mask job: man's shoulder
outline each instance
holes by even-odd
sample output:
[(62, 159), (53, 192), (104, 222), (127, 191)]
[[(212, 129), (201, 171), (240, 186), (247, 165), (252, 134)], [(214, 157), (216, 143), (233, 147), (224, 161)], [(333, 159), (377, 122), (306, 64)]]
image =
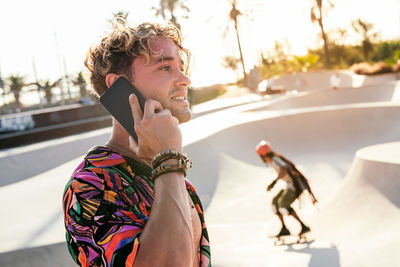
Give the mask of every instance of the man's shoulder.
[(122, 192), (132, 194), (138, 191), (145, 191), (149, 194), (152, 194), (151, 189), (153, 185), (150, 179), (147, 175), (148, 171), (151, 175), (151, 170), (144, 172), (140, 169), (141, 165), (132, 165), (129, 159), (125, 158), (106, 147), (98, 146), (90, 149), (84, 157), (84, 158), (72, 174), (66, 186), (65, 191), (70, 190), (71, 193), (79, 193), (79, 194), (91, 191), (102, 192), (116, 195)]
[(87, 151), (86, 154), (78, 165), (75, 169), (72, 174), (72, 179), (79, 173), (91, 171), (100, 172), (104, 169), (110, 169), (115, 166), (120, 165), (126, 162), (122, 156), (113, 152), (107, 148), (102, 146), (96, 146)]
[(126, 161), (121, 155), (116, 153), (112, 151), (108, 148), (104, 146), (95, 146), (89, 150), (84, 158), (85, 162), (86, 161), (95, 167), (102, 167), (104, 168), (111, 167), (125, 163)]
[[(121, 172), (123, 167), (123, 163), (126, 162), (122, 156), (113, 152), (106, 147), (101, 146), (97, 146), (90, 149), (83, 158), (83, 159), (73, 172), (70, 180), (68, 184), (72, 184), (83, 183), (83, 184), (102, 183), (105, 178), (110, 176), (114, 172)], [(112, 175), (114, 180), (115, 175)]]
[(147, 186), (151, 183), (150, 179), (151, 173), (151, 168), (136, 161), (134, 159), (126, 158), (104, 146), (97, 146), (90, 149), (85, 156), (83, 160), (75, 170), (72, 175), (72, 180), (91, 181), (100, 181), (115, 185), (114, 187), (119, 189), (134, 186), (136, 183)]

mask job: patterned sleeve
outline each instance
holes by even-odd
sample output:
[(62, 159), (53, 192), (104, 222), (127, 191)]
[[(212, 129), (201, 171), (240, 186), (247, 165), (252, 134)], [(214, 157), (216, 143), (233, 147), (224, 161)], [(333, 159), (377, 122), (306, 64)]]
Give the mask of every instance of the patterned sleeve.
[(139, 247), (139, 237), (147, 220), (149, 211), (147, 201), (139, 201), (138, 194), (144, 194), (143, 188), (130, 185), (121, 177), (121, 173), (105, 168), (99, 168), (83, 166), (76, 171), (66, 188), (63, 201), (67, 243), (69, 251), (75, 261), (82, 266), (132, 266)]

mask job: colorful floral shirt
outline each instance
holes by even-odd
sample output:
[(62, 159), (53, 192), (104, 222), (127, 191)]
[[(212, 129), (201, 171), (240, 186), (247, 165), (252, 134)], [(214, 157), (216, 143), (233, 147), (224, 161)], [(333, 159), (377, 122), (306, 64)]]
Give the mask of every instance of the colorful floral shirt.
[[(92, 149), (73, 173), (65, 188), (63, 199), (64, 218), (67, 244), (69, 251), (75, 262), (83, 266), (132, 266), (139, 248), (139, 237), (150, 215), (154, 196), (154, 185), (151, 179), (151, 168), (132, 159), (118, 154), (105, 147), (98, 146)], [(211, 260), (209, 240), (204, 218), (203, 209), (199, 198), (194, 188), (188, 180), (186, 180), (187, 190), (198, 212), (202, 226), (202, 234), (200, 248), (200, 266), (211, 266)]]

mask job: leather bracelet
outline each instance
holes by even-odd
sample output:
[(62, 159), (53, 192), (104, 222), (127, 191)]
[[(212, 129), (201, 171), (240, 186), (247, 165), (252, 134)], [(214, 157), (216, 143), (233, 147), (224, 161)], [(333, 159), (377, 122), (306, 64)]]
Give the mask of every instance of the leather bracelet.
[(190, 167), (191, 167), (191, 161), (187, 156), (182, 154), (177, 151), (173, 150), (166, 150), (155, 155), (152, 159), (152, 168), (155, 169), (159, 166), (161, 165), (161, 163), (167, 160), (172, 159), (178, 159), (178, 161), (182, 161)]
[(170, 173), (173, 172), (181, 172), (186, 177), (187, 166), (188, 165), (181, 161), (178, 161), (178, 164), (163, 164), (152, 170), (152, 177), (153, 181), (158, 177), (164, 174)]
[[(187, 169), (192, 167), (192, 161), (185, 155), (174, 150), (166, 150), (155, 155), (152, 159), (152, 178), (153, 180), (162, 175), (168, 173), (175, 172), (179, 172), (183, 173), (186, 178), (186, 173)], [(179, 164), (162, 164), (169, 159), (177, 159)]]

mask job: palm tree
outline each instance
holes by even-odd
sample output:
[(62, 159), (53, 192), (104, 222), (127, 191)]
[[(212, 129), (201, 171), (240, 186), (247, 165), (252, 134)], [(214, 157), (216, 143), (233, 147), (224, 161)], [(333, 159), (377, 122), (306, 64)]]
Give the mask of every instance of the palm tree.
[(362, 35), (363, 41), (362, 39), (362, 44), (364, 60), (368, 61), (370, 59), (370, 55), (373, 51), (373, 47), (372, 40), (376, 38), (377, 37), (377, 33), (375, 32), (371, 32), (374, 26), (372, 23), (370, 23), (363, 21), (359, 18), (358, 20), (352, 22), (352, 26), (354, 30), (358, 33)]
[[(319, 26), (321, 30), (322, 37), (324, 42), (324, 46), (325, 62), (326, 68), (330, 68), (330, 61), (328, 43), (328, 39), (324, 29), (323, 20), (323, 15), (322, 0), (315, 0), (316, 5), (311, 8), (311, 19), (312, 23), (318, 23)], [(334, 7), (334, 5), (328, 0), (328, 3), (330, 8)], [(317, 13), (318, 10), (318, 15)]]
[(45, 97), (48, 105), (50, 105), (52, 102), (53, 94), (52, 89), (58, 86), (62, 80), (62, 78), (61, 78), (56, 81), (52, 83), (51, 83), (49, 79), (39, 82), (31, 83), (28, 85), (35, 85), (38, 87), (38, 91), (43, 90), (45, 93)]
[(8, 78), (9, 84), (9, 88), (11, 92), (12, 92), (14, 96), (17, 109), (19, 109), (21, 106), (20, 98), (20, 94), (22, 90), (27, 84), (25, 84), (25, 77), (18, 74), (14, 74), (16, 75), (10, 75)]
[(80, 94), (82, 98), (88, 97), (87, 96), (87, 84), (83, 74), (82, 71), (80, 71), (77, 76), (72, 82), (75, 86), (78, 86), (80, 90)]
[(244, 79), (245, 81), (247, 77), (245, 68), (243, 55), (241, 46), (238, 28), (238, 16), (242, 14), (237, 8), (237, 0), (232, 0), (231, 3), (232, 7), (230, 12), (229, 15), (230, 20), (232, 20), (234, 24), (237, 40), (239, 52), (240, 54), (240, 59), (242, 66), (242, 67)]
[(3, 106), (6, 102), (6, 94), (5, 85), (3, 80), (0, 74), (0, 89), (2, 90), (3, 104)]
[(237, 69), (238, 71), (238, 66), (240, 62), (240, 59), (234, 56), (226, 56), (222, 58), (223, 62), (223, 64), (224, 68), (233, 70), (236, 74), (238, 77)]
[[(162, 17), (164, 21), (169, 21), (174, 24), (174, 25), (180, 29), (181, 28), (179, 22), (178, 24), (177, 18), (175, 14), (175, 12), (178, 8), (185, 11), (186, 13), (190, 13), (190, 9), (183, 3), (187, 1), (185, 0), (181, 1), (177, 0), (160, 0), (159, 8), (155, 7), (151, 8), (156, 11), (156, 16), (160, 16)], [(181, 17), (187, 19), (188, 17), (186, 14)], [(166, 12), (167, 10), (169, 14), (169, 18), (167, 18)]]
[(125, 25), (126, 25), (128, 14), (129, 16), (129, 12), (119, 11), (117, 13), (113, 13), (112, 18), (107, 21), (113, 26), (111, 27), (115, 28), (116, 24)]

